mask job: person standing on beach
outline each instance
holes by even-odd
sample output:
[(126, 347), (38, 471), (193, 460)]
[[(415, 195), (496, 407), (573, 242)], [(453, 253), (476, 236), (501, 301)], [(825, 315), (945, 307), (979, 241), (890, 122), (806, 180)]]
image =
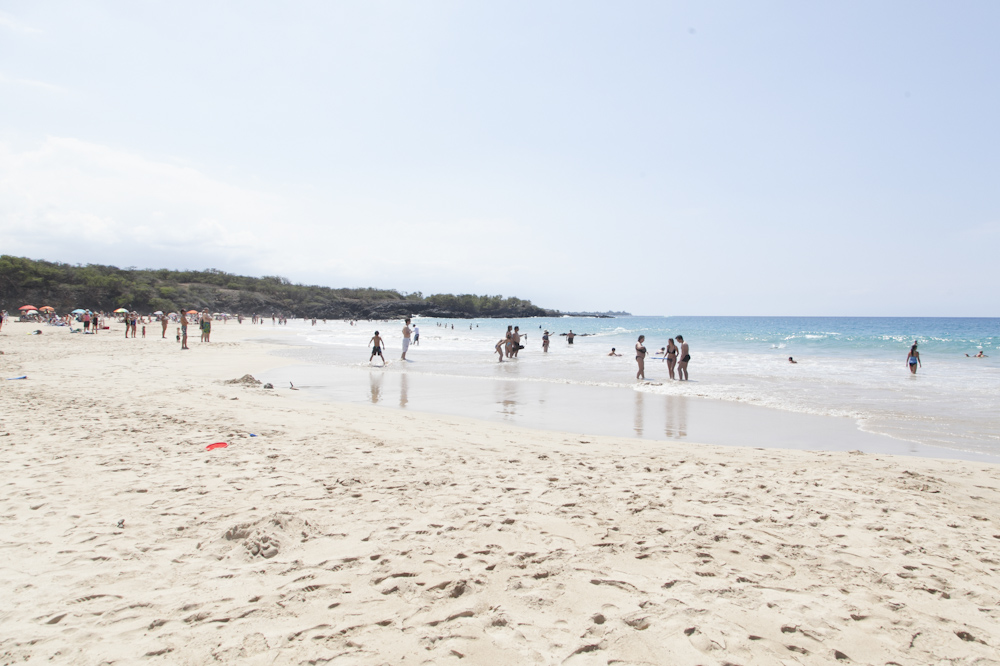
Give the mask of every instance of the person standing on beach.
[(386, 362), (381, 350), (383, 343), (378, 331), (376, 330), (369, 343), (372, 347), (372, 352), (369, 361), (371, 363), (375, 355), (379, 355), (382, 360), (384, 366)]
[(645, 335), (640, 335), (635, 346), (638, 369), (636, 379), (645, 379), (644, 374), (644, 360), (647, 354), (647, 351), (644, 345)]
[(520, 346), (521, 335), (519, 331), (519, 326), (515, 326), (512, 333), (511, 338), (511, 345), (512, 357), (517, 358)]
[(686, 343), (682, 335), (677, 335), (676, 340), (681, 343), (680, 346), (680, 359), (677, 365), (678, 376), (679, 380), (688, 380), (688, 364), (690, 360), (689, 347), (688, 343)]
[(542, 337), (542, 346), (543, 352), (547, 353), (549, 348), (549, 331), (545, 330)]
[(505, 334), (505, 353), (508, 358), (512, 356), (512, 348), (513, 326), (508, 324), (507, 330)]
[(160, 316), (162, 331), (162, 338), (165, 339), (166, 331), (168, 327), (169, 322), (168, 315), (164, 314)]
[(567, 341), (570, 346), (574, 343), (574, 339), (575, 335), (571, 329), (567, 335)]
[(414, 325), (413, 330), (413, 343), (415, 346), (419, 346), (419, 338), (420, 334), (418, 325)]
[(677, 356), (678, 350), (675, 344), (674, 338), (669, 338), (665, 355), (668, 366), (668, 371), (670, 379), (675, 379), (675, 375), (674, 371), (677, 360)]
[(406, 317), (402, 331), (403, 336), (401, 360), (406, 360), (406, 354), (411, 341), (411, 330), (409, 326), (411, 319)]
[(508, 343), (508, 339), (504, 338), (499, 340), (495, 346), (495, 350), (498, 354), (499, 358), (499, 362), (503, 362), (504, 354), (505, 350), (504, 349), (505, 345)]
[(204, 342), (210, 342), (211, 329), (212, 323), (212, 317), (207, 308), (205, 308), (202, 315), (203, 319)]
[(911, 373), (915, 375), (917, 372), (918, 366), (922, 367), (920, 360), (920, 356), (917, 350), (917, 345), (915, 342), (909, 350), (906, 361)]
[(181, 341), (181, 350), (188, 350), (187, 341), (187, 330), (188, 324), (187, 315), (182, 309), (180, 313), (181, 335), (180, 333)]

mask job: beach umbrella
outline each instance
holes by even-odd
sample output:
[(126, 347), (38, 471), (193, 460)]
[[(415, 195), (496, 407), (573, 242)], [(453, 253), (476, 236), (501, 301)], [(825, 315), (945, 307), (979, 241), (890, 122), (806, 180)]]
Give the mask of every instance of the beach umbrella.
[(124, 308), (120, 308), (115, 310), (114, 309), (114, 313), (126, 313), (129, 311), (128, 310)]
[(55, 310), (53, 307), (49, 306), (44, 306), (39, 309), (39, 310), (43, 312), (54, 312)]
[(19, 308), (19, 310), (23, 311), (28, 310), (36, 310), (35, 306), (31, 305), (24, 305)]
[(79, 309), (76, 309), (72, 310), (71, 314), (82, 314), (87, 312), (86, 310), (77, 308)]
[(196, 314), (199, 312), (196, 310), (190, 310), (185, 314)]
[(28, 310), (23, 312), (23, 314), (28, 315), (37, 314), (38, 312), (37, 310), (31, 309), (33, 310)]
[(152, 314), (157, 315), (162, 315), (165, 314), (161, 311), (156, 311)]

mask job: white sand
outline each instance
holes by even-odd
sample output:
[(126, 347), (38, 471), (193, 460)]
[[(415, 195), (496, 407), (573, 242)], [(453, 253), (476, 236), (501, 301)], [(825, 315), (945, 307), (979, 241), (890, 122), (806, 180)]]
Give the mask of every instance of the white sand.
[[(42, 336), (25, 335), (34, 325), (10, 324), (0, 334), (0, 374), (29, 379), (0, 382), (0, 664), (29, 663), (400, 663), (788, 664), (797, 663), (1000, 664), (1000, 467), (973, 462), (668, 444), (514, 429), (497, 424), (354, 405), (318, 405), (283, 387), (273, 391), (226, 384), (222, 381), (288, 363), (245, 337), (274, 331), (271, 326), (215, 325), (214, 342), (182, 353), (173, 339), (124, 340), (118, 324), (113, 333), (87, 337), (44, 326)], [(227, 441), (230, 447), (206, 452), (206, 444)]]

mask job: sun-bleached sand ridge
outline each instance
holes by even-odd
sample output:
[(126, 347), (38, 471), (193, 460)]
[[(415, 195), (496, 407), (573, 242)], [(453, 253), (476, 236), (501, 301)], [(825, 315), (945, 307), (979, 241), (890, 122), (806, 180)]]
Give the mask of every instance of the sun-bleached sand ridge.
[(172, 339), (124, 340), (120, 329), (90, 337), (46, 327), (42, 336), (25, 335), (34, 325), (10, 324), (0, 334), (0, 663), (208, 663), (757, 664), (1000, 664), (1000, 467), (970, 462), (672, 444), (525, 430), (465, 419), (308, 401), (294, 391), (223, 383), (289, 361), (268, 356), (268, 345), (248, 339), (272, 329), (230, 324), (213, 329), (213, 342), (182, 353)]

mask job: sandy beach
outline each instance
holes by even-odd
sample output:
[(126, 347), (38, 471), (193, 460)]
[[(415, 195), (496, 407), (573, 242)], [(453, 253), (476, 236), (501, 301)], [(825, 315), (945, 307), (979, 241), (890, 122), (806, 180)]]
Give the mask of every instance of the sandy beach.
[(51, 327), (11, 323), (0, 332), (0, 553), (0, 663), (481, 664), (1000, 664), (1000, 467), (984, 463), (851, 453), (725, 447), (527, 430), (479, 420), (309, 400), (284, 385), (270, 390), (227, 381), (289, 364), (254, 337), (281, 334), (268, 326), (215, 325), (210, 345), (191, 340), (188, 352), (150, 326), (150, 338), (125, 340), (120, 325), (93, 337)]

